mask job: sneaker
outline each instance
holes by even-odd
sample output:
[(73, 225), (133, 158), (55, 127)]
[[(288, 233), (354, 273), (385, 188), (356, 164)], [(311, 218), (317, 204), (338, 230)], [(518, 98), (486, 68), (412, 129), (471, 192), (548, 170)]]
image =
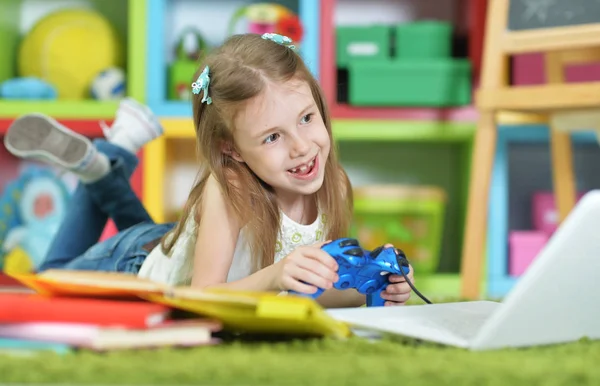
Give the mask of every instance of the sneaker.
[(93, 158), (96, 152), (90, 140), (66, 127), (50, 117), (37, 113), (32, 113), (17, 118), (10, 126), (4, 138), (4, 144), (8, 151), (18, 157), (46, 162), (73, 171), (82, 170)]
[(164, 131), (162, 126), (156, 117), (148, 107), (131, 98), (125, 98), (121, 102), (117, 111), (114, 122), (110, 127), (102, 121), (102, 127), (105, 138), (109, 141), (125, 147), (135, 153), (147, 143), (162, 135)]

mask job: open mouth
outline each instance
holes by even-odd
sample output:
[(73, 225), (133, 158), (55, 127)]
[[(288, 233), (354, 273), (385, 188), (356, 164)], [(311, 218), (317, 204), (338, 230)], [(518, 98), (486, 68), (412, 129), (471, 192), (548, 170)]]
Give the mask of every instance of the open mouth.
[(312, 172), (315, 167), (316, 155), (312, 160), (307, 163), (303, 164), (299, 166), (288, 170), (288, 172), (294, 175), (299, 176), (304, 176), (308, 175)]

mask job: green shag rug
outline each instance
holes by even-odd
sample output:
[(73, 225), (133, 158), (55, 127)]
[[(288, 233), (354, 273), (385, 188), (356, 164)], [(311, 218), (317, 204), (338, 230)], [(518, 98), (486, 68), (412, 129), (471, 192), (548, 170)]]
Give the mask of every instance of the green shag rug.
[(600, 342), (581, 341), (576, 343), (556, 346), (483, 352), (475, 352), (389, 337), (378, 342), (357, 338), (345, 340), (321, 339), (276, 341), (238, 340), (227, 341), (222, 345), (189, 349), (165, 349), (141, 351), (98, 353), (84, 351), (63, 355), (45, 353), (30, 357), (0, 356), (0, 383), (74, 384), (171, 385), (353, 385), (500, 385), (505, 386), (528, 385), (600, 385)]

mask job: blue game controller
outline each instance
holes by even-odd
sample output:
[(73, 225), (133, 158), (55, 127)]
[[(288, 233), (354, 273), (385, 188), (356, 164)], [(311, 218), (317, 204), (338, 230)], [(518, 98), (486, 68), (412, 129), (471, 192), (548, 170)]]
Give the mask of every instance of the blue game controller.
[[(389, 284), (388, 274), (406, 275), (410, 272), (409, 265), (403, 252), (393, 247), (379, 247), (370, 252), (361, 248), (357, 240), (350, 238), (342, 238), (321, 246), (322, 249), (332, 256), (338, 264), (338, 272), (339, 279), (332, 287), (341, 290), (355, 288), (359, 293), (367, 295), (367, 307), (383, 306), (385, 302), (381, 297), (381, 293)], [(292, 294), (317, 298), (325, 291), (320, 288), (313, 294), (305, 294), (294, 291), (288, 291)]]

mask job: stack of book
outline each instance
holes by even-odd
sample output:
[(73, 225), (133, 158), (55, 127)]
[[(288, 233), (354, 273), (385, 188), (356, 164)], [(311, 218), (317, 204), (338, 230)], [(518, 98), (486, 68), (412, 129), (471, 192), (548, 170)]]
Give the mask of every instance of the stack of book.
[(9, 351), (49, 349), (61, 353), (82, 348), (103, 351), (110, 350), (151, 348), (167, 346), (194, 346), (218, 343), (212, 334), (221, 328), (219, 321), (203, 318), (173, 318), (173, 309), (168, 306), (145, 301), (76, 297), (57, 297), (35, 294), (0, 292), (0, 350)]
[(0, 292), (0, 351), (23, 348), (27, 350), (48, 349), (60, 352), (83, 348), (97, 350), (138, 349), (168, 346), (179, 347), (215, 344), (220, 342), (216, 333), (222, 331), (285, 335), (349, 337), (352, 333), (346, 324), (334, 319), (312, 299), (298, 296), (279, 296), (275, 293), (222, 290), (200, 290), (189, 287), (169, 287), (127, 274), (104, 272), (49, 270), (39, 274), (12, 275), (31, 293), (20, 291)]

